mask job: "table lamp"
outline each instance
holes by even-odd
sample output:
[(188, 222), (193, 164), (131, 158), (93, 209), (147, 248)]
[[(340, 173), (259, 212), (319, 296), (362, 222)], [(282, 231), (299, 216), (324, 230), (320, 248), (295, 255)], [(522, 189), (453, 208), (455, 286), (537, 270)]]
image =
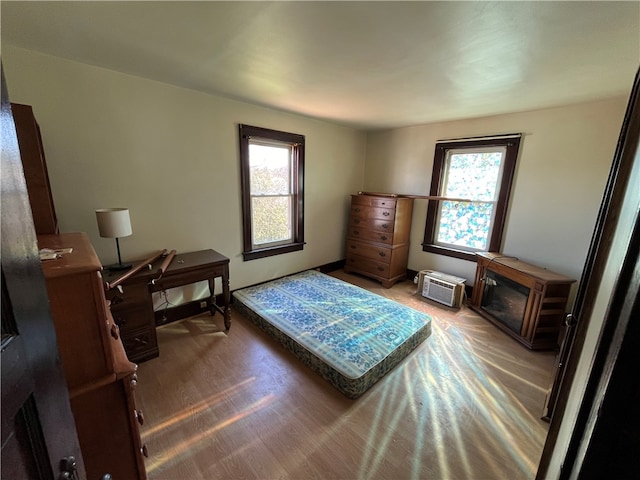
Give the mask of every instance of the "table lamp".
[(104, 238), (115, 238), (116, 242), (118, 258), (118, 264), (111, 265), (104, 267), (111, 271), (120, 271), (130, 269), (133, 264), (122, 264), (119, 243), (119, 238), (132, 235), (132, 230), (128, 208), (108, 208), (106, 209), (100, 209), (96, 210), (96, 215), (98, 226), (100, 236)]

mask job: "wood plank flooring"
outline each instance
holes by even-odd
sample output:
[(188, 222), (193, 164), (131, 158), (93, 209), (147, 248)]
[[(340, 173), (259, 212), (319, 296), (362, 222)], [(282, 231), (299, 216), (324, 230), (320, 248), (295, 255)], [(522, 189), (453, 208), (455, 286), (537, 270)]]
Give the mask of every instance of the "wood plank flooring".
[(158, 328), (160, 357), (139, 365), (136, 400), (146, 419), (141, 432), (150, 454), (146, 462), (149, 480), (200, 479), (533, 479), (549, 426), (540, 419), (547, 390), (552, 380), (555, 352), (532, 352), (468, 309), (452, 310), (414, 296), (415, 285), (408, 281), (385, 290), (376, 282), (337, 270), (332, 275), (432, 315), (433, 334), (406, 359), (357, 400), (349, 400), (234, 310), (229, 335), (224, 335), (222, 316), (198, 316)]

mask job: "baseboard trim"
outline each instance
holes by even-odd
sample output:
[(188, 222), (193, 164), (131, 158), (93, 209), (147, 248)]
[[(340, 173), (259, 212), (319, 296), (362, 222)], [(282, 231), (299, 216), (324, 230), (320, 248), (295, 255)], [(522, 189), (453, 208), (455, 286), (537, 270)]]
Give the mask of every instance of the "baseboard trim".
[(314, 268), (317, 270), (321, 272), (322, 273), (329, 273), (338, 270), (342, 269), (346, 263), (346, 261), (344, 260), (334, 262), (330, 263)]

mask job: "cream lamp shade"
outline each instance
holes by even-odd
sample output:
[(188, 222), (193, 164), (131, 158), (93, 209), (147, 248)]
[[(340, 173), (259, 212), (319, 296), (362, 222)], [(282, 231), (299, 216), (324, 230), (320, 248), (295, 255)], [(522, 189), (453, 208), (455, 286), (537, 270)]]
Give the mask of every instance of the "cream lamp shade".
[(106, 238), (119, 238), (132, 235), (132, 229), (130, 219), (129, 210), (126, 208), (108, 208), (106, 209), (100, 209), (96, 210), (96, 214), (99, 232), (100, 236)]
[(124, 270), (131, 268), (132, 264), (123, 264), (121, 258), (119, 242), (119, 238), (132, 235), (132, 230), (128, 208), (108, 208), (106, 209), (100, 209), (96, 210), (96, 215), (98, 226), (100, 236), (104, 238), (115, 238), (116, 242), (118, 258), (118, 264), (111, 265), (106, 267), (109, 270), (115, 271)]

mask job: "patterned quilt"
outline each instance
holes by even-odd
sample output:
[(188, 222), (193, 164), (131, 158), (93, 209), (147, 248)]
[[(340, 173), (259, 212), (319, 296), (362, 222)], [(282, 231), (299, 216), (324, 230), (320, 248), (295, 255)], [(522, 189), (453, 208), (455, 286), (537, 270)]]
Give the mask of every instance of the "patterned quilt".
[(310, 270), (298, 274), (234, 292), (234, 307), (258, 326), (268, 333), (349, 398), (359, 397), (431, 334), (431, 320), (428, 315), (338, 279), (315, 271)]

